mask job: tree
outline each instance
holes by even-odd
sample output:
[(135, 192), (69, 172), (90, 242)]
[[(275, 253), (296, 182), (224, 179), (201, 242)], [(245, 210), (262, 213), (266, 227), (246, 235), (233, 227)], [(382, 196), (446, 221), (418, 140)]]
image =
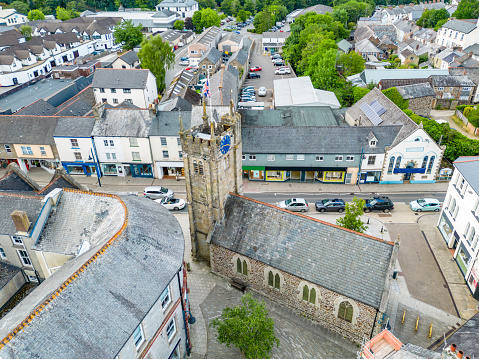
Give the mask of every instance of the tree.
[(444, 20), (439, 20), (436, 24), (435, 28), (434, 26), (434, 31), (438, 32), (437, 31), (449, 20), (447, 19), (442, 19)]
[(437, 10), (436, 9), (426, 10), (425, 10), (420, 19), (417, 20), (416, 25), (429, 28), (434, 28), (440, 20), (447, 20), (450, 16), (448, 12), (445, 8)]
[(66, 8), (69, 10), (81, 12), (85, 11), (87, 9), (86, 4), (84, 0), (79, 0), (75, 1), (71, 1), (66, 4)]
[(132, 20), (128, 20), (118, 24), (114, 28), (114, 33), (115, 43), (120, 44), (118, 43), (123, 43), (123, 48), (127, 50), (131, 50), (136, 46), (142, 43), (143, 38), (143, 34), (141, 31), (143, 27), (141, 24), (135, 26), (132, 24)]
[(197, 32), (205, 28), (213, 26), (220, 26), (220, 21), (221, 23), (220, 16), (215, 12), (217, 11), (207, 8), (195, 12), (192, 18), (192, 22)]
[(355, 86), (352, 91), (353, 91), (353, 100), (355, 104), (358, 101), (368, 93), (370, 92), (370, 89), (366, 88), (363, 88)]
[(32, 28), (28, 25), (22, 25), (20, 29), (20, 30), (22, 34), (25, 38), (26, 42), (27, 41), (31, 40), (32, 34)]
[(251, 15), (251, 12), (243, 10), (241, 10), (237, 13), (236, 18), (236, 20), (242, 22), (243, 22), (248, 19)]
[(354, 197), (352, 202), (346, 203), (345, 208), (345, 214), (342, 218), (337, 219), (336, 224), (340, 226), (360, 233), (364, 233), (368, 227), (362, 221), (360, 217), (363, 215), (364, 211), (365, 202), (363, 198)]
[(215, 9), (216, 7), (217, 6), (215, 1), (213, 0), (200, 0), (198, 1), (199, 7), (200, 9), (211, 8), (211, 9)]
[(60, 20), (65, 21), (79, 16), (79, 13), (73, 10), (69, 10), (58, 6), (56, 9), (56, 18)]
[(194, 30), (194, 26), (192, 20), (192, 18), (191, 17), (187, 17), (186, 19), (185, 17), (185, 22), (184, 24), (186, 29), (189, 30)]
[(240, 350), (246, 359), (270, 359), (270, 353), (275, 345), (279, 348), (279, 339), (276, 338), (274, 331), (274, 320), (268, 317), (268, 311), (264, 302), (260, 303), (249, 294), (242, 296), (242, 304), (232, 308), (225, 308), (220, 317), (215, 319), (210, 323), (210, 327), (214, 328), (217, 333), (217, 341), (229, 347), (232, 345)]
[(462, 0), (459, 4), (456, 10), (453, 14), (453, 16), (459, 19), (477, 19), (479, 16), (479, 1), (477, 0)]
[(359, 73), (366, 68), (364, 67), (365, 60), (356, 52), (352, 51), (348, 53), (344, 53), (340, 55), (338, 60), (338, 64), (342, 66), (342, 71), (344, 76), (347, 77)]
[(397, 89), (393, 87), (383, 90), (382, 89), (383, 94), (387, 96), (392, 102), (402, 110), (406, 110), (407, 109), (409, 105), (408, 100), (404, 100)]
[(185, 22), (181, 20), (176, 20), (173, 27), (175, 28), (173, 29), (179, 30), (183, 30), (185, 26)]
[(13, 8), (19, 13), (27, 15), (29, 11), (29, 7), (28, 4), (18, 0), (11, 2), (9, 6), (11, 8)]
[(28, 13), (27, 18), (32, 21), (33, 20), (44, 20), (45, 18), (44, 14), (42, 11), (38, 10), (30, 10)]
[(138, 53), (138, 57), (141, 62), (141, 67), (144, 69), (148, 69), (155, 75), (158, 91), (160, 94), (165, 88), (165, 78), (166, 70), (171, 68), (175, 60), (175, 56), (171, 48), (168, 43), (163, 41), (160, 35), (157, 36), (146, 38), (142, 41), (140, 50)]

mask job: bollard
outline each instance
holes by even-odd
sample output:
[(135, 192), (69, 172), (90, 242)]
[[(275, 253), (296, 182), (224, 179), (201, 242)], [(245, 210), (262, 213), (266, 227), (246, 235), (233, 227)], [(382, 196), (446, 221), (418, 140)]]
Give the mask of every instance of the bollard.
[(402, 318), (402, 320), (401, 324), (403, 324), (405, 320), (406, 310), (404, 310)]
[(419, 318), (419, 317), (417, 317), (415, 328), (415, 330), (416, 332), (418, 328)]
[(431, 338), (432, 334), (433, 324), (432, 322), (429, 329), (429, 338)]

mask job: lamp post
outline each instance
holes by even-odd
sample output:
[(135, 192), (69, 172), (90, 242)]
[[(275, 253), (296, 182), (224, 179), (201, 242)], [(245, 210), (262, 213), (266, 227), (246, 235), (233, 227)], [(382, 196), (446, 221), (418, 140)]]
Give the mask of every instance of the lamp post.
[(100, 166), (97, 159), (94, 154), (93, 149), (92, 147), (90, 150), (90, 155), (88, 159), (89, 161), (93, 160), (95, 162), (95, 166), (97, 169), (97, 174), (99, 186), (101, 189), (101, 183), (100, 179), (102, 175), (101, 172)]

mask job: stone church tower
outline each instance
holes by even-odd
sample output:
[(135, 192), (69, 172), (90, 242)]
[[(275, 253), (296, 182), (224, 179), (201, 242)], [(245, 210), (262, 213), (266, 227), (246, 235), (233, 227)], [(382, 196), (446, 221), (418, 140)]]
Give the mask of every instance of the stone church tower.
[(209, 242), (215, 224), (223, 219), (225, 202), (229, 192), (241, 194), (243, 190), (242, 173), (242, 152), (241, 129), (241, 118), (239, 114), (234, 112), (232, 102), (229, 114), (223, 116), (219, 122), (213, 121), (207, 117), (205, 104), (203, 110), (203, 123), (185, 131), (180, 117), (180, 135), (183, 154), (191, 240), (193, 259), (210, 261)]

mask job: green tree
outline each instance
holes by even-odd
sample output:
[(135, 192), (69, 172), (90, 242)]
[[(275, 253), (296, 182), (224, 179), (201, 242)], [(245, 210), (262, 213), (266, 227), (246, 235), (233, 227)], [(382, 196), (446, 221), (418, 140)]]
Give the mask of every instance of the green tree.
[(220, 17), (215, 10), (209, 9), (211, 8), (207, 8), (195, 12), (192, 18), (192, 21), (196, 31), (200, 31), (204, 28), (207, 28), (213, 26), (220, 26), (220, 21), (221, 23)]
[(279, 347), (279, 339), (276, 338), (274, 331), (274, 320), (268, 316), (268, 311), (264, 302), (260, 303), (249, 294), (242, 296), (242, 305), (224, 309), (221, 316), (215, 319), (210, 323), (210, 327), (214, 328), (217, 333), (217, 341), (230, 347), (231, 345), (239, 349), (246, 359), (269, 359), (272, 350), (274, 346)]
[(434, 31), (438, 32), (437, 31), (449, 20), (447, 19), (442, 19), (444, 20), (439, 20), (436, 24), (435, 28), (434, 26)]
[(32, 34), (32, 28), (28, 25), (22, 25), (20, 29), (20, 30), (22, 34), (25, 38), (26, 42), (27, 41), (31, 40)]
[(256, 7), (255, 2), (254, 2), (251, 0), (245, 0), (243, 7), (245, 11), (249, 11), (252, 14), (254, 14), (256, 10)]
[(409, 105), (408, 100), (404, 100), (397, 89), (393, 87), (383, 90), (382, 89), (383, 94), (387, 96), (392, 102), (402, 110), (403, 110), (407, 109)]
[(267, 11), (261, 11), (256, 14), (256, 15), (253, 22), (254, 28), (254, 32), (257, 33), (262, 34), (260, 33), (267, 32), (273, 25), (271, 15), (272, 14)]
[(74, 1), (71, 1), (66, 4), (66, 7), (68, 10), (82, 12), (86, 10), (87, 8), (86, 4), (84, 0), (78, 0)]
[(79, 16), (79, 14), (77, 11), (71, 10), (66, 9), (59, 6), (56, 9), (56, 18), (60, 20), (65, 21)]
[(236, 20), (242, 22), (243, 22), (251, 16), (251, 12), (243, 10), (241, 10), (237, 13), (236, 18)]
[(166, 70), (171, 68), (175, 60), (175, 56), (171, 48), (168, 43), (163, 41), (160, 35), (157, 36), (146, 38), (142, 41), (140, 49), (138, 53), (138, 57), (141, 62), (141, 67), (144, 69), (148, 69), (155, 75), (158, 91), (160, 94), (165, 88), (165, 78)]
[(27, 18), (32, 21), (33, 20), (44, 20), (45, 18), (44, 14), (42, 11), (38, 10), (30, 10), (28, 13)]
[(348, 16), (348, 22), (355, 22), (361, 17), (365, 17), (371, 15), (374, 9), (374, 3), (352, 0), (343, 3), (338, 5), (333, 8), (336, 10), (345, 10)]
[(185, 17), (185, 29), (190, 30), (194, 30), (194, 26), (192, 20), (192, 18), (191, 17), (187, 17), (186, 19)]
[(365, 202), (363, 198), (354, 197), (352, 202), (346, 203), (345, 208), (345, 214), (342, 218), (337, 219), (336, 224), (340, 226), (360, 233), (364, 233), (368, 228), (360, 218), (363, 215), (364, 211)]
[(434, 9), (429, 10), (425, 10), (420, 19), (417, 20), (416, 25), (429, 28), (434, 28), (440, 20), (447, 20), (450, 16), (447, 10), (443, 8), (438, 10)]
[(174, 24), (174, 29), (179, 30), (183, 30), (185, 26), (185, 22), (181, 20), (176, 20)]
[(199, 7), (200, 9), (211, 8), (211, 9), (215, 9), (217, 5), (215, 1), (213, 0), (200, 0), (198, 1)]
[(477, 0), (461, 0), (456, 10), (453, 14), (453, 16), (459, 19), (477, 19), (479, 16), (479, 1)]
[(27, 15), (29, 11), (29, 7), (27, 3), (18, 0), (14, 0), (16, 1), (11, 2), (9, 6), (11, 8), (13, 8), (19, 13)]
[(362, 56), (352, 50), (351, 52), (341, 54), (338, 59), (338, 64), (342, 66), (342, 74), (346, 77), (359, 73), (366, 68), (364, 65), (365, 61)]
[(127, 50), (131, 50), (136, 46), (142, 43), (143, 39), (143, 34), (141, 31), (143, 27), (141, 24), (134, 26), (131, 19), (118, 24), (114, 28), (114, 33), (115, 43), (120, 44), (118, 43), (123, 43), (123, 48)]
[(353, 100), (355, 104), (358, 101), (368, 93), (370, 92), (370, 89), (366, 88), (363, 88), (355, 86), (352, 91), (353, 91)]

